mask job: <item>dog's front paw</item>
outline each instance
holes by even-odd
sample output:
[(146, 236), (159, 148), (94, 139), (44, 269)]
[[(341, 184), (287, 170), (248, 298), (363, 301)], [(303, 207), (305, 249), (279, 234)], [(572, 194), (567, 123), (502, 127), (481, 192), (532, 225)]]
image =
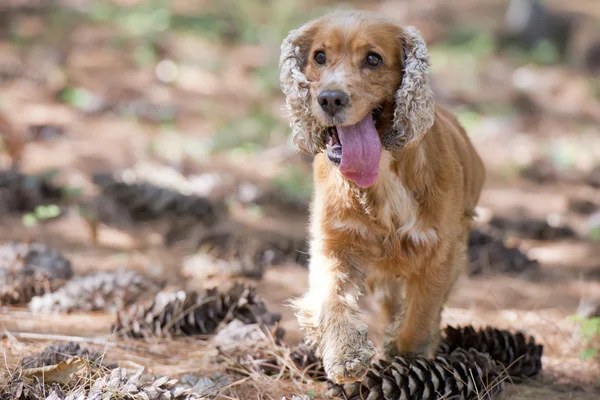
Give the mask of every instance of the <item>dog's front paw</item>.
[(420, 357), (433, 358), (437, 350), (437, 341), (435, 342), (427, 339), (423, 341), (416, 346), (412, 346), (408, 345), (400, 339), (394, 338), (386, 337), (384, 344), (384, 351), (386, 358), (391, 359), (395, 357), (401, 357), (407, 359), (412, 359)]
[(372, 359), (375, 355), (375, 348), (371, 341), (367, 339), (366, 334), (359, 334), (350, 338), (346, 338), (344, 345), (338, 347), (339, 350), (328, 352), (326, 350), (323, 361), (325, 370), (329, 379), (338, 384), (350, 383), (362, 380), (367, 373)]

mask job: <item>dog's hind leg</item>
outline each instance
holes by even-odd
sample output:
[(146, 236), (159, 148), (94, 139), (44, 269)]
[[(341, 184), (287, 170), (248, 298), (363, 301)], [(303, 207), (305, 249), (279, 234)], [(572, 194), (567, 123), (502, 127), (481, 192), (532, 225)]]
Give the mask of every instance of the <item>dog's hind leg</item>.
[(379, 307), (382, 319), (387, 328), (395, 324), (401, 327), (401, 321), (405, 316), (405, 307), (406, 285), (403, 279), (377, 275), (367, 278), (367, 285), (369, 292), (377, 303)]

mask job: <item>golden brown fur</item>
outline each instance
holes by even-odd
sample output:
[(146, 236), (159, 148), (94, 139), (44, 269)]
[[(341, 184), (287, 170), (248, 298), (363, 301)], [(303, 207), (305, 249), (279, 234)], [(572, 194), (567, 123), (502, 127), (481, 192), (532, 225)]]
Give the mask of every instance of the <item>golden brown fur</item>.
[[(467, 235), (484, 179), (484, 169), (464, 130), (451, 113), (433, 103), (433, 97), (428, 83), (426, 49), (415, 30), (404, 28), (373, 13), (344, 12), (326, 16), (292, 32), (282, 46), (282, 86), (286, 95), (296, 142), (303, 151), (315, 153), (314, 170), (315, 191), (311, 209), (310, 236), (310, 288), (307, 294), (296, 302), (299, 321), (309, 341), (316, 345), (329, 377), (339, 383), (362, 379), (374, 354), (373, 345), (368, 341), (366, 328), (359, 320), (358, 298), (366, 287), (381, 304), (384, 321), (388, 324), (386, 350), (388, 354), (419, 354), (431, 357), (437, 349), (441, 310), (455, 281), (465, 266)], [(375, 184), (363, 189), (344, 177), (323, 151), (326, 127), (337, 124), (354, 124), (375, 108), (382, 108), (382, 114), (376, 126), (384, 147)], [(351, 106), (333, 118), (321, 112), (315, 99), (320, 92), (328, 89), (343, 90), (350, 94)], [(372, 49), (382, 56), (383, 64), (378, 69), (364, 69), (360, 63)], [(311, 61), (315, 51), (326, 51), (327, 65), (318, 65)]]

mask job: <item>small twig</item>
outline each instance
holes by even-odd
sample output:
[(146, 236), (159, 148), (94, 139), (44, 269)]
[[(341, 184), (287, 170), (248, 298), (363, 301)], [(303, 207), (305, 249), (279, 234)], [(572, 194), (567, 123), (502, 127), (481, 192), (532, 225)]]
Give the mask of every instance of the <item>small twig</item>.
[(10, 332), (6, 331), (1, 333), (0, 338), (7, 338), (11, 336), (19, 339), (32, 340), (47, 340), (66, 341), (104, 346), (109, 347), (116, 347), (141, 353), (145, 353), (153, 356), (165, 359), (169, 358), (169, 356), (149, 350), (126, 344), (112, 342), (103, 337), (86, 337), (38, 333), (20, 332)]
[(219, 394), (224, 392), (227, 390), (244, 383), (245, 382), (247, 381), (252, 377), (248, 376), (246, 377), (241, 379), (219, 389)]

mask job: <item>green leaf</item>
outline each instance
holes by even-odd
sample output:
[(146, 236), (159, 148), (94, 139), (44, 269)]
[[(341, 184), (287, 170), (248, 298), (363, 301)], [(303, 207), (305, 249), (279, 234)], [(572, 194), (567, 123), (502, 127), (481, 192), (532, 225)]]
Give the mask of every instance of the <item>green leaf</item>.
[(575, 322), (582, 322), (586, 319), (585, 318), (578, 314), (574, 314), (567, 317), (567, 320)]
[(59, 170), (54, 168), (53, 169), (49, 169), (38, 175), (40, 179), (49, 180), (54, 179), (59, 174)]
[(60, 99), (76, 108), (86, 112), (91, 112), (100, 109), (102, 103), (102, 99), (98, 96), (91, 92), (83, 88), (78, 88), (68, 87), (63, 89), (59, 95)]
[(71, 198), (71, 199), (80, 197), (81, 196), (83, 192), (82, 188), (78, 187), (63, 187), (61, 191), (63, 196), (63, 197), (67, 198)]
[(551, 42), (547, 40), (543, 40), (538, 43), (534, 49), (533, 54), (533, 59), (537, 61), (538, 63), (547, 65), (555, 63), (559, 61), (560, 55), (558, 50), (555, 45)]
[(60, 215), (60, 208), (56, 205), (52, 204), (47, 206), (41, 205), (36, 207), (35, 210), (35, 216), (40, 219), (47, 219), (54, 218)]
[(593, 227), (590, 231), (590, 236), (591, 240), (596, 241), (600, 241), (600, 226), (596, 227)]
[(594, 317), (596, 318), (591, 318), (584, 321), (581, 327), (581, 333), (589, 340), (600, 335), (600, 317)]
[(29, 227), (35, 226), (37, 223), (37, 218), (31, 213), (26, 213), (28, 214), (24, 214), (22, 218), (22, 222), (24, 226)]
[(248, 211), (250, 215), (254, 217), (259, 218), (264, 216), (264, 212), (263, 208), (259, 205), (253, 204), (248, 207)]
[(580, 357), (582, 360), (586, 360), (594, 357), (598, 354), (597, 350), (593, 349), (587, 349), (581, 353), (580, 356)]

